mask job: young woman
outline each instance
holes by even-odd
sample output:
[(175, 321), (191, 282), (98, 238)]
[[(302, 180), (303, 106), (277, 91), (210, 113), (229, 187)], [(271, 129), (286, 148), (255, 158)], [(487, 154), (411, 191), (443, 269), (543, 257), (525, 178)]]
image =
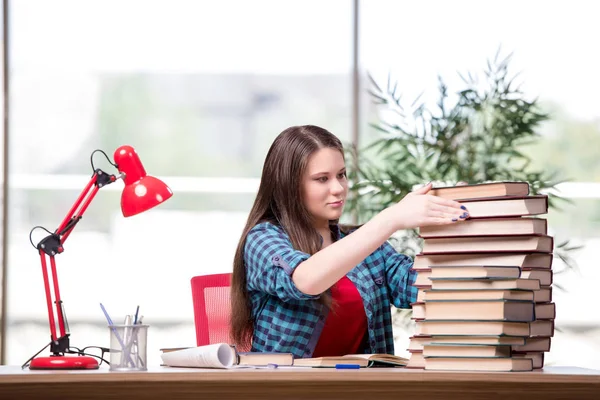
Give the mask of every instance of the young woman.
[(300, 358), (362, 353), (394, 353), (390, 305), (407, 309), (416, 299), (417, 290), (413, 285), (416, 275), (411, 269), (412, 259), (396, 251), (387, 241), (395, 231), (423, 226), (455, 223), (469, 216), (465, 207), (456, 202), (428, 195), (430, 184), (405, 196), (403, 200), (381, 212), (359, 228), (348, 234), (341, 232), (338, 221), (341, 216), (348, 189), (343, 148), (338, 138), (323, 128), (307, 125), (287, 128), (275, 139), (266, 157), (259, 189), (235, 254), (231, 291), (232, 309), (231, 332), (233, 340), (241, 347), (263, 352), (289, 352)]

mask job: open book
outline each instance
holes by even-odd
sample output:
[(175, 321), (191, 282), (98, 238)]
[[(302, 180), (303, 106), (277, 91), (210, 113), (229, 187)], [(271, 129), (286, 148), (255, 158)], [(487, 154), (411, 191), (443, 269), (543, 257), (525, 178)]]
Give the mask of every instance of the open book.
[(338, 364), (354, 364), (359, 365), (362, 367), (383, 367), (406, 366), (408, 359), (398, 356), (386, 354), (353, 354), (337, 357), (328, 357), (306, 358), (294, 359), (294, 366), (327, 367), (334, 367)]
[(234, 347), (224, 343), (203, 346), (186, 348), (167, 348), (161, 349), (162, 365), (173, 367), (218, 368), (224, 369), (251, 366), (266, 366), (273, 363), (279, 366), (322, 367), (334, 367), (338, 364), (354, 364), (363, 367), (392, 366), (405, 366), (409, 360), (398, 356), (383, 354), (355, 354), (336, 357), (302, 358), (294, 358), (291, 353), (264, 353), (258, 352), (238, 353)]
[(177, 367), (218, 368), (226, 369), (242, 366), (265, 366), (270, 364), (285, 365), (293, 365), (294, 359), (292, 353), (262, 353), (256, 352), (238, 353), (234, 347), (224, 343), (188, 348), (169, 348), (161, 349), (161, 354), (162, 364), (166, 366)]

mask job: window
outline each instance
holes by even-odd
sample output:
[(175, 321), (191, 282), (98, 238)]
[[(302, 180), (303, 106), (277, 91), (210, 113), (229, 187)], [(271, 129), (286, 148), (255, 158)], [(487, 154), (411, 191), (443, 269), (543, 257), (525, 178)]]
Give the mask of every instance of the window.
[[(7, 362), (19, 365), (47, 342), (48, 332), (43, 283), (37, 253), (26, 240), (32, 226), (41, 225), (54, 231), (91, 176), (89, 154), (98, 147), (110, 155), (120, 144), (134, 145), (148, 173), (164, 179), (176, 194), (162, 206), (127, 220), (119, 214), (120, 182), (102, 189), (65, 245), (65, 252), (56, 258), (61, 291), (75, 346), (106, 345), (109, 335), (98, 302), (102, 302), (117, 323), (139, 305), (149, 325), (149, 363), (159, 363), (158, 347), (195, 343), (190, 283), (191, 276), (231, 270), (234, 251), (254, 196), (266, 152), (274, 137), (289, 125), (311, 123), (326, 126), (345, 140), (350, 138), (351, 3), (347, 1), (255, 1), (231, 0), (215, 2), (181, 1), (26, 1), (11, 2), (12, 74), (11, 187), (9, 253), (8, 331)], [(109, 164), (98, 156), (94, 161), (109, 172)]]
[[(551, 210), (547, 216), (551, 235), (558, 239), (571, 239), (574, 244), (585, 244), (584, 250), (574, 253), (580, 272), (569, 271), (558, 273), (564, 266), (558, 258), (554, 258), (555, 283), (565, 290), (555, 286), (553, 295), (557, 310), (556, 324), (563, 330), (554, 335), (551, 352), (547, 353), (546, 364), (589, 366), (597, 369), (600, 349), (596, 340), (600, 326), (599, 316), (589, 314), (584, 305), (594, 302), (595, 286), (600, 279), (594, 252), (600, 242), (600, 166), (597, 155), (600, 144), (600, 110), (597, 106), (596, 94), (600, 89), (600, 62), (591, 51), (600, 32), (600, 27), (592, 20), (596, 7), (583, 1), (567, 2), (509, 1), (493, 6), (488, 3), (473, 0), (401, 2), (390, 0), (370, 0), (361, 2), (361, 34), (362, 68), (385, 86), (388, 72), (398, 83), (398, 91), (410, 100), (422, 93), (425, 100), (431, 102), (437, 99), (437, 75), (443, 76), (451, 92), (461, 89), (458, 73), (484, 71), (486, 59), (492, 59), (499, 48), (504, 56), (513, 53), (511, 71), (520, 72), (524, 92), (532, 98), (536, 96), (552, 118), (541, 129), (543, 139), (537, 147), (528, 149), (537, 167), (559, 171), (563, 177), (573, 181), (560, 186), (564, 196), (572, 198), (573, 202), (561, 211)], [(364, 120), (362, 142), (367, 143), (377, 134), (365, 125), (375, 117), (371, 114), (370, 119)], [(362, 104), (370, 104), (371, 100), (364, 90)]]

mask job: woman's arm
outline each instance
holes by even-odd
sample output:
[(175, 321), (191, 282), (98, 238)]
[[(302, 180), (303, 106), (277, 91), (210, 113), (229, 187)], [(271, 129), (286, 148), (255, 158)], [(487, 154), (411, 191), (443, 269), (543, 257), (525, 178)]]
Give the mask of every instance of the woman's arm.
[(309, 258), (298, 265), (293, 272), (292, 279), (298, 290), (309, 295), (317, 295), (324, 292), (391, 237), (394, 232), (401, 229), (409, 229), (423, 226), (449, 224), (463, 220), (467, 215), (466, 209), (461, 207), (460, 203), (426, 194), (431, 188), (431, 183), (424, 187), (407, 195), (402, 201), (384, 210), (351, 234), (317, 252)]
[(294, 249), (288, 237), (282, 229), (269, 223), (261, 223), (250, 230), (247, 237), (244, 250), (244, 261), (246, 268), (247, 290), (252, 291), (259, 291), (278, 298), (284, 302), (296, 300), (307, 300), (316, 298), (320, 296), (311, 296), (297, 289), (291, 277), (295, 268), (311, 256), (308, 254)]
[(404, 309), (411, 308), (411, 304), (417, 301), (418, 289), (414, 284), (417, 275), (416, 271), (412, 270), (413, 262), (412, 258), (396, 251), (391, 244), (386, 242), (381, 247), (381, 256), (384, 261), (387, 290), (389, 297), (389, 301), (397, 308)]

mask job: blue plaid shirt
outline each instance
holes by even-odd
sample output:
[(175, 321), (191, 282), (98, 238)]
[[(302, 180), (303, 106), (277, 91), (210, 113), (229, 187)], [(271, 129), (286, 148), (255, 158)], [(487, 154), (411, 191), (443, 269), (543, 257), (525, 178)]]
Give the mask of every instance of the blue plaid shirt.
[[(300, 358), (311, 357), (321, 334), (327, 314), (327, 308), (315, 300), (319, 297), (302, 293), (293, 282), (291, 276), (295, 268), (302, 262), (309, 258), (309, 254), (294, 249), (288, 236), (282, 228), (270, 223), (260, 223), (249, 231), (244, 249), (244, 258), (247, 275), (247, 287), (251, 303), (254, 328), (252, 351), (265, 352), (289, 352)], [(387, 241), (346, 275), (355, 285), (362, 298), (368, 324), (368, 342), (364, 352), (394, 354), (394, 347), (390, 304), (398, 308), (410, 308), (410, 304), (416, 301), (417, 291), (413, 284), (417, 274), (410, 269), (413, 263), (411, 258), (396, 251)], [(337, 237), (341, 237), (338, 226), (335, 226)]]

